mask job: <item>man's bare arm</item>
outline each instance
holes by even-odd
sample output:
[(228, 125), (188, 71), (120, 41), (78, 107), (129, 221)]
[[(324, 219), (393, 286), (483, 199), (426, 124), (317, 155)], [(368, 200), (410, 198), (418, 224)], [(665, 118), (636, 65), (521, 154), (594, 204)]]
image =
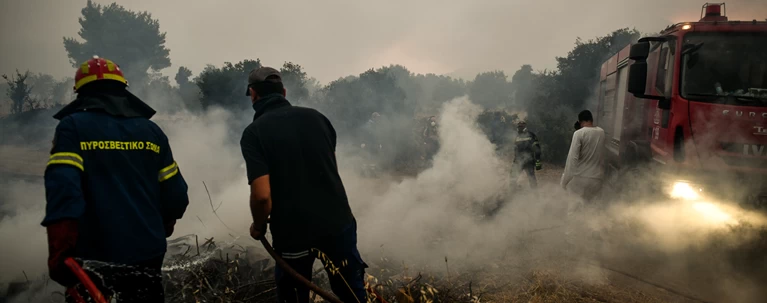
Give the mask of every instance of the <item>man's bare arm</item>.
[[(255, 228), (261, 228), (266, 225), (268, 217), (272, 209), (272, 202), (271, 197), (269, 175), (265, 175), (255, 179), (251, 184), (250, 207)], [(265, 232), (265, 230), (261, 230), (261, 232)]]

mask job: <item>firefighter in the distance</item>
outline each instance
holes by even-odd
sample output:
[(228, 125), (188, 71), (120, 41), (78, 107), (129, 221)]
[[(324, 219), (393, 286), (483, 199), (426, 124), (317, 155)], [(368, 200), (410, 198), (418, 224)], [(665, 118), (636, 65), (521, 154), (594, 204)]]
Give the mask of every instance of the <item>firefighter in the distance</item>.
[(437, 152), (439, 148), (438, 125), (436, 116), (431, 116), (426, 127), (424, 129), (422, 133), (422, 137), (424, 142), (425, 151), (424, 155), (424, 159), (430, 161)]
[(537, 136), (528, 130), (526, 122), (523, 119), (517, 122), (517, 130), (518, 132), (515, 140), (514, 169), (516, 178), (523, 170), (527, 175), (531, 189), (537, 188), (537, 180), (534, 171), (543, 169), (540, 161), (541, 157), (541, 151)]
[[(85, 298), (89, 298), (83, 286), (65, 265), (64, 260), (71, 257), (85, 265), (96, 264), (98, 274), (91, 277), (106, 297), (112, 296), (119, 302), (164, 302), (164, 296), (161, 275), (161, 268), (166, 250), (166, 238), (172, 234), (176, 221), (182, 217), (188, 205), (187, 186), (173, 157), (167, 137), (158, 125), (149, 120), (155, 113), (153, 109), (127, 90), (127, 82), (118, 66), (110, 60), (95, 57), (81, 65), (76, 71), (74, 88), (77, 98), (53, 116), (60, 121), (55, 131), (51, 153), (45, 172), (46, 214), (41, 224), (47, 228), (49, 249), (48, 267), (51, 279), (68, 288), (73, 287)], [(73, 298), (67, 296), (67, 302), (73, 302)]]

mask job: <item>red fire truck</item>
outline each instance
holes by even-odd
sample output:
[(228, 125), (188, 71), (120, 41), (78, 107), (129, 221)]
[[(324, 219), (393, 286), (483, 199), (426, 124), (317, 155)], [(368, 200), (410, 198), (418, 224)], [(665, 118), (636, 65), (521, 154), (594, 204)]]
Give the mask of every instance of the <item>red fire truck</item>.
[(710, 193), (726, 193), (729, 201), (748, 202), (758, 206), (767, 204), (767, 71), (767, 21), (731, 21), (726, 17), (724, 3), (707, 4), (702, 7), (701, 18), (698, 22), (687, 22), (671, 25), (655, 37), (644, 37), (623, 49), (601, 66), (599, 100), (595, 122), (607, 132), (609, 172), (624, 172), (636, 167), (646, 167), (657, 183), (669, 187), (678, 182), (683, 182)]

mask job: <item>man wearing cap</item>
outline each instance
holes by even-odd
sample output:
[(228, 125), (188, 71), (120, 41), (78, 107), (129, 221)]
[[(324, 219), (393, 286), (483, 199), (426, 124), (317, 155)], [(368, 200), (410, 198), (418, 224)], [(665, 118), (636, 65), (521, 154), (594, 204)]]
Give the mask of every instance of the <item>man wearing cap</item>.
[(537, 188), (537, 180), (534, 171), (542, 169), (541, 158), (541, 151), (537, 136), (532, 132), (527, 129), (525, 120), (520, 120), (517, 124), (517, 128), (518, 132), (515, 141), (514, 169), (517, 175), (523, 171), (527, 174), (530, 186), (533, 189)]
[[(250, 232), (253, 238), (260, 239), (265, 235), (268, 216), (274, 249), (292, 268), (306, 278), (311, 279), (313, 261), (319, 257), (325, 265), (333, 292), (344, 302), (367, 302), (364, 279), (366, 265), (357, 249), (356, 221), (350, 208), (343, 183), (338, 172), (335, 155), (336, 133), (330, 121), (316, 110), (291, 105), (285, 97), (286, 93), (279, 71), (268, 67), (261, 67), (250, 72), (246, 95), (250, 97), (255, 111), (254, 120), (244, 131), (240, 142), (247, 169), (247, 177), (250, 188), (250, 207), (253, 220)], [(279, 302), (309, 302), (309, 289), (276, 267), (275, 274)]]

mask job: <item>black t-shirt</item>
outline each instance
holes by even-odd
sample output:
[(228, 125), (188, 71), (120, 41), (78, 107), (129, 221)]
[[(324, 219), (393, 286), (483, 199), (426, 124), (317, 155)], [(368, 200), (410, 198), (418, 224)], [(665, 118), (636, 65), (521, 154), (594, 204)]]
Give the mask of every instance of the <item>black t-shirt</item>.
[(256, 114), (252, 123), (244, 130), (240, 144), (247, 168), (248, 185), (258, 178), (268, 174), (270, 179), (272, 203), (270, 229), (272, 233), (274, 247), (282, 252), (301, 251), (312, 248), (315, 240), (333, 236), (355, 222), (348, 201), (342, 181), (338, 172), (335, 155), (336, 133), (329, 120), (319, 112), (313, 109), (293, 106), (280, 95), (270, 95), (255, 103)]

